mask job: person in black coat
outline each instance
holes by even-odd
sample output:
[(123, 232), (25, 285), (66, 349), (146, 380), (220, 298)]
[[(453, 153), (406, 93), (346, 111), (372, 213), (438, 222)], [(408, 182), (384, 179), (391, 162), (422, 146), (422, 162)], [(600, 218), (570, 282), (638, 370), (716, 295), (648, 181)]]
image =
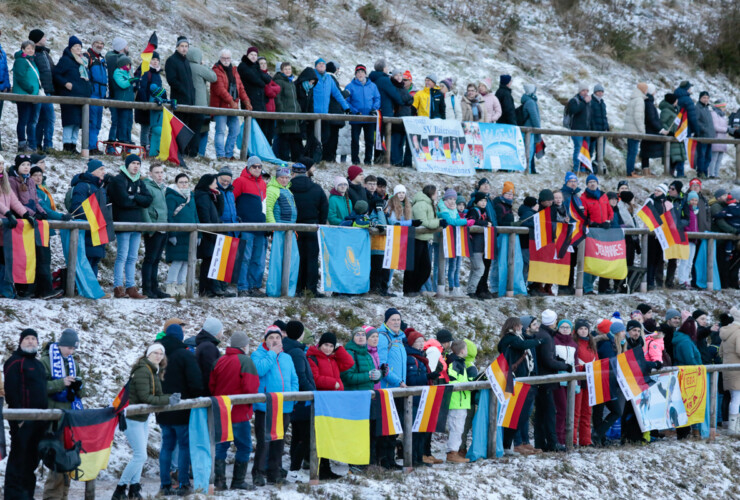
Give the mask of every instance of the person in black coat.
[[(582, 84), (579, 87), (579, 92), (567, 102), (566, 112), (570, 119), (570, 130), (576, 130), (587, 131), (591, 129), (591, 105), (590, 107), (591, 98), (588, 87)], [(574, 146), (572, 158), (574, 172), (581, 171), (580, 162), (578, 157), (583, 141), (584, 137), (580, 136), (572, 136), (571, 138)]]
[(212, 317), (208, 317), (204, 323), (202, 328), (195, 338), (196, 348), (195, 353), (197, 361), (203, 377), (203, 386), (205, 394), (210, 395), (209, 387), (210, 375), (214, 367), (220, 356), (220, 353), (217, 346), (220, 344), (223, 330), (223, 325), (221, 321)]
[[(55, 94), (61, 96), (89, 98), (93, 92), (86, 64), (82, 58), (82, 42), (75, 36), (70, 36), (68, 45), (53, 70), (53, 76), (55, 87)], [(76, 146), (80, 128), (82, 124), (82, 105), (62, 104), (61, 108), (64, 151), (77, 153)]]
[[(167, 367), (162, 384), (162, 391), (166, 394), (179, 394), (183, 400), (203, 396), (204, 391), (202, 374), (194, 354), (188, 350), (183, 341), (183, 331), (181, 326), (176, 323), (167, 327), (165, 335), (159, 342), (164, 346), (167, 359)], [(190, 416), (190, 409), (177, 411), (156, 413), (156, 420), (162, 431), (162, 438), (159, 461), (160, 471), (166, 471), (162, 476), (161, 489), (168, 494), (173, 495), (169, 475), (174, 447), (179, 446), (178, 463), (180, 488), (183, 491), (190, 486), (189, 475), (183, 472), (189, 470), (190, 466), (189, 439), (188, 429)]]
[[(564, 451), (565, 447), (557, 442), (555, 419), (556, 415), (553, 394), (553, 389), (559, 386), (556, 384), (539, 385), (535, 402), (535, 447), (547, 451)], [(555, 357), (554, 337), (557, 314), (551, 310), (545, 310), (542, 314), (542, 325), (534, 338), (541, 343), (536, 349), (536, 367), (537, 375), (552, 375), (561, 371), (572, 372), (574, 367)]]
[[(391, 149), (391, 163), (395, 166), (411, 166), (412, 162), (410, 149), (406, 143), (406, 136), (405, 129), (402, 124), (392, 124)], [(404, 83), (403, 74), (399, 69), (392, 71), (390, 80), (398, 97), (400, 102), (394, 109), (394, 117), (416, 116), (416, 111), (413, 105), (413, 97), (409, 92)], [(382, 104), (382, 93), (381, 95), (381, 106)]]
[(495, 94), (496, 97), (500, 102), (502, 114), (497, 123), (504, 124), (517, 125), (516, 114), (515, 109), (517, 109), (512, 96), (511, 85), (511, 75), (500, 75), (500, 84)]
[[(380, 96), (380, 111), (383, 117), (393, 117), (395, 108), (403, 104), (400, 95), (392, 83), (390, 77), (387, 73), (387, 67), (384, 59), (380, 59), (375, 63), (374, 70), (368, 75), (368, 79), (375, 84), (378, 89)], [(400, 75), (400, 70), (396, 72)]]
[[(170, 98), (179, 104), (190, 105), (195, 104), (195, 90), (190, 63), (187, 59), (187, 55), (189, 48), (189, 43), (186, 37), (182, 36), (177, 38), (176, 50), (167, 60), (165, 64), (165, 74), (167, 81), (170, 86)], [(200, 137), (199, 130), (203, 117), (195, 113), (175, 113), (177, 117), (195, 133), (193, 138), (186, 149), (186, 154), (190, 156), (197, 155), (198, 144), (194, 144)]]
[[(296, 223), (315, 224), (326, 224), (328, 213), (328, 201), (324, 190), (307, 176), (307, 169), (305, 164), (302, 162), (293, 164), (292, 169), (294, 176), (291, 182), (290, 190), (293, 194), (297, 212), (297, 218)], [(299, 274), (295, 293), (300, 293), (304, 290), (308, 290), (316, 296), (320, 296), (317, 289), (318, 285), (318, 262), (319, 250), (317, 238), (298, 238), (298, 247), (300, 258)], [(309, 160), (301, 159), (305, 162)]]
[[(55, 64), (46, 45), (47, 40), (45, 34), (40, 29), (33, 29), (29, 35), (29, 40), (33, 41), (35, 45), (35, 52), (34, 59), (39, 73), (39, 77), (43, 94), (49, 96), (54, 95), (53, 71)], [(53, 137), (55, 118), (54, 105), (51, 103), (40, 103), (36, 104), (38, 116), (36, 130), (36, 143), (39, 150), (45, 151), (53, 148)]]
[[(258, 61), (259, 55), (257, 47), (249, 47), (246, 54), (242, 58), (237, 70), (243, 85), (246, 93), (250, 100), (254, 111), (266, 111), (266, 105), (265, 88), (271, 81), (271, 77), (266, 73), (261, 70)], [(273, 137), (269, 137), (267, 131), (271, 130), (272, 125), (271, 120), (259, 119), (257, 121), (262, 131), (265, 131), (266, 138), (271, 141)]]
[[(42, 363), (36, 356), (38, 349), (38, 335), (33, 329), (26, 329), (21, 332), (18, 348), (5, 363), (3, 367), (5, 383), (5, 397), (10, 409), (46, 409), (48, 405), (46, 372)], [(48, 423), (41, 421), (10, 421), (10, 450), (5, 475), (4, 498), (9, 499), (30, 500), (34, 498), (36, 479), (34, 472), (39, 462), (38, 446)]]
[[(217, 176), (212, 174), (206, 174), (200, 179), (193, 192), (198, 215), (199, 222), (204, 224), (221, 222), (220, 218), (223, 211), (223, 198), (217, 188)], [(198, 247), (197, 257), (202, 259), (199, 280), (199, 295), (204, 296), (215, 296), (213, 284), (213, 280), (207, 277), (211, 262), (217, 236), (204, 232)]]
[[(651, 83), (648, 87), (648, 92), (644, 101), (645, 109), (645, 134), (666, 135), (667, 131), (662, 126), (658, 110), (656, 106), (654, 96), (655, 88)], [(662, 142), (642, 140), (641, 145), (640, 154), (643, 172), (649, 172), (649, 158), (663, 158), (664, 147)]]
[[(604, 92), (604, 87), (600, 84), (596, 84), (593, 89), (590, 105), (590, 130), (599, 131), (609, 131), (609, 125), (607, 117), (607, 113), (606, 104), (603, 98)], [(589, 149), (592, 160), (596, 161), (598, 150), (596, 142), (596, 138), (591, 138)], [(598, 162), (602, 162), (602, 158), (598, 158)]]
[[(304, 326), (300, 321), (292, 320), (286, 324), (286, 336), (282, 338), (283, 351), (291, 357), (297, 374), (299, 385), (299, 391), (315, 391), (316, 387), (311, 368), (306, 357), (306, 346), (301, 342), (304, 334)], [(310, 407), (304, 402), (296, 402), (290, 420), (292, 436), (290, 450), (290, 471), (296, 471), (300, 470), (304, 462), (308, 462), (310, 447)]]
[[(104, 165), (100, 160), (94, 159), (90, 159), (87, 164), (86, 172), (74, 176), (71, 182), (72, 198), (69, 212), (77, 220), (87, 220), (84, 210), (81, 207), (82, 203), (92, 195), (99, 192), (105, 185), (106, 174)], [(90, 231), (85, 231), (85, 244), (86, 256), (97, 278), (98, 270), (98, 264), (105, 256), (105, 244), (93, 246)], [(101, 195), (105, 196), (105, 190), (103, 190)]]

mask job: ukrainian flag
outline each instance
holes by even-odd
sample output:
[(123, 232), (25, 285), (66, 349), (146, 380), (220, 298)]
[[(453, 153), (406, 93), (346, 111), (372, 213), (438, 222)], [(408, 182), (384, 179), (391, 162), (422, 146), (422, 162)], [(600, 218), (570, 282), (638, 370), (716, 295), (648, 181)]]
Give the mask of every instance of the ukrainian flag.
[(318, 457), (334, 460), (339, 462), (360, 465), (369, 464), (370, 454), (369, 414), (372, 394), (368, 391), (315, 391), (314, 396), (314, 419), (317, 453)]

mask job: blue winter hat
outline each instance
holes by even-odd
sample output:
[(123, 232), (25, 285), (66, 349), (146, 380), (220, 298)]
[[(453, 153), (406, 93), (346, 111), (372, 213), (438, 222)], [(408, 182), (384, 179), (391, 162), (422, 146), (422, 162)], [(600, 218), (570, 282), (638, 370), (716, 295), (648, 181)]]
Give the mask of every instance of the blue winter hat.
[(587, 183), (593, 180), (594, 181), (599, 182), (597, 176), (593, 174), (591, 174), (587, 176), (586, 183)]
[(68, 42), (68, 48), (70, 48), (74, 46), (74, 45), (78, 45), (82, 46), (82, 43), (79, 38), (74, 35), (71, 35)]
[(573, 330), (573, 324), (570, 320), (566, 319), (563, 319), (558, 323), (557, 328), (558, 329), (564, 324), (568, 324)]
[(315, 62), (315, 66), (316, 66), (320, 63), (324, 63), (325, 65), (326, 61), (322, 58), (318, 58)]
[(616, 321), (618, 322), (613, 322), (610, 328), (610, 333), (615, 335), (620, 332), (625, 331), (625, 326), (623, 322), (622, 322)]
[(697, 199), (699, 198), (698, 194), (694, 191), (690, 191), (686, 200)]
[(565, 173), (565, 183), (567, 183), (572, 180), (577, 180), (577, 177), (573, 172), (569, 171)]
[(165, 332), (166, 336), (170, 336), (175, 338), (181, 341), (183, 340), (184, 336), (183, 330), (181, 326), (177, 324), (173, 324), (168, 326)]
[(505, 86), (509, 84), (511, 82), (512, 78), (510, 75), (506, 74), (502, 75), (500, 75), (500, 85)]
[(295, 173), (300, 174), (304, 174), (308, 171), (307, 170), (306, 166), (302, 163), (294, 163), (292, 166), (292, 172)]
[(397, 315), (401, 316), (400, 312), (395, 308), (390, 308), (385, 311), (384, 318), (384, 322), (388, 321), (390, 317), (397, 314)]
[(104, 166), (103, 162), (97, 159), (90, 159), (87, 164), (87, 173), (92, 173), (100, 168)]

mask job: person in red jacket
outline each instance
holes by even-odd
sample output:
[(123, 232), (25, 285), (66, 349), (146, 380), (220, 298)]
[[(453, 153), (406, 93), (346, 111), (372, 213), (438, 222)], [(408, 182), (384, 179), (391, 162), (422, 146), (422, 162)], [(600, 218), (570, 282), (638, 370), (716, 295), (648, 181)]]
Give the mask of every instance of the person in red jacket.
[[(330, 391), (343, 391), (344, 387), (340, 376), (341, 372), (349, 370), (354, 364), (354, 359), (342, 346), (336, 347), (337, 340), (335, 334), (331, 332), (325, 332), (321, 337), (317, 345), (309, 347), (306, 356), (310, 365), (317, 390)], [(319, 479), (336, 479), (340, 477), (331, 471), (329, 459), (320, 461), (319, 474)]]
[[(584, 209), (584, 213), (589, 227), (609, 229), (614, 216), (613, 209), (609, 203), (607, 195), (599, 189), (599, 181), (595, 174), (590, 174), (587, 178), (587, 185), (586, 189), (580, 198)], [(584, 294), (594, 295), (593, 286), (594, 276), (588, 273), (584, 273), (584, 277), (583, 290)], [(603, 293), (607, 291), (609, 280), (601, 279), (599, 285), (599, 291)]]
[[(268, 65), (267, 60), (263, 57), (259, 57), (257, 61), (259, 65), (260, 71), (268, 77), (269, 81), (265, 86), (264, 90), (265, 98), (265, 110), (268, 112), (275, 112), (276, 108), (275, 99), (282, 89), (271, 77), (268, 72)], [(266, 120), (262, 122), (263, 132), (269, 143), (272, 144), (275, 134), (275, 120)]]
[[(241, 174), (233, 183), (235, 204), (238, 218), (245, 223), (264, 223), (266, 219), (266, 184), (262, 176), (262, 160), (256, 156), (250, 156)], [(265, 232), (248, 232), (241, 232), (241, 238), (246, 241), (244, 255), (237, 286), (239, 297), (266, 297), (265, 293), (260, 291), (262, 284), (265, 267)]]
[[(592, 446), (591, 429), (591, 421), (592, 411), (589, 402), (587, 385), (585, 381), (578, 382), (581, 387), (579, 392), (575, 395), (575, 409), (573, 443), (574, 446)], [(576, 371), (585, 371), (585, 364), (598, 360), (597, 350), (595, 337), (590, 333), (590, 326), (587, 320), (578, 318), (575, 322), (573, 337), (577, 344), (575, 367)]]
[[(251, 111), (252, 107), (236, 68), (232, 63), (232, 54), (227, 48), (220, 52), (219, 60), (212, 68), (217, 77), (217, 81), (211, 84), (210, 107), (234, 109), (239, 109), (241, 104), (243, 108)], [(238, 116), (215, 115), (216, 129), (214, 143), (218, 160), (235, 160), (233, 154), (240, 128), (240, 122)], [(228, 135), (224, 134), (228, 126)]]
[[(243, 332), (235, 332), (230, 339), (230, 346), (226, 350), (226, 354), (217, 361), (210, 375), (209, 388), (212, 395), (254, 394), (258, 392), (260, 383), (257, 370), (252, 360), (246, 353), (248, 342), (247, 335)], [(236, 454), (231, 489), (254, 490), (255, 486), (245, 481), (251, 449), (251, 433), (250, 420), (253, 415), (252, 404), (232, 405), (231, 413), (234, 441), (236, 448)], [(226, 490), (225, 460), (230, 443), (225, 442), (216, 444), (215, 473), (215, 489), (220, 490)]]

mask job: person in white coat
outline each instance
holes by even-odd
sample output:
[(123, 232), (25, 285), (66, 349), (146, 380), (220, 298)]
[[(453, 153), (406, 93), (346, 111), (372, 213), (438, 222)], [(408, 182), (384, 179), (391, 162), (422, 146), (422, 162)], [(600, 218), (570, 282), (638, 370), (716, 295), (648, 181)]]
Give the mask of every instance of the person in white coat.
[[(716, 132), (716, 138), (721, 139), (727, 138), (728, 126), (728, 120), (725, 113), (726, 104), (721, 99), (717, 99), (711, 109), (711, 113), (714, 127)], [(711, 149), (711, 160), (708, 169), (708, 178), (718, 178), (722, 159), (727, 150), (727, 144), (712, 144)]]
[(485, 122), (490, 123), (496, 123), (502, 114), (501, 104), (495, 94), (491, 92), (491, 82), (490, 78), (487, 78), (478, 84), (478, 89), (480, 97), (485, 109), (485, 115), (486, 117)]
[[(645, 134), (645, 100), (647, 96), (648, 85), (644, 82), (640, 82), (633, 91), (626, 109), (623, 131), (626, 133)], [(628, 146), (626, 166), (627, 177), (638, 177), (634, 170), (637, 154), (639, 147), (640, 141), (636, 139), (628, 139)]]
[(440, 82), (440, 89), (445, 97), (445, 119), (450, 120), (462, 121), (462, 116), (461, 99), (454, 91), (454, 83), (451, 78), (446, 78)]

